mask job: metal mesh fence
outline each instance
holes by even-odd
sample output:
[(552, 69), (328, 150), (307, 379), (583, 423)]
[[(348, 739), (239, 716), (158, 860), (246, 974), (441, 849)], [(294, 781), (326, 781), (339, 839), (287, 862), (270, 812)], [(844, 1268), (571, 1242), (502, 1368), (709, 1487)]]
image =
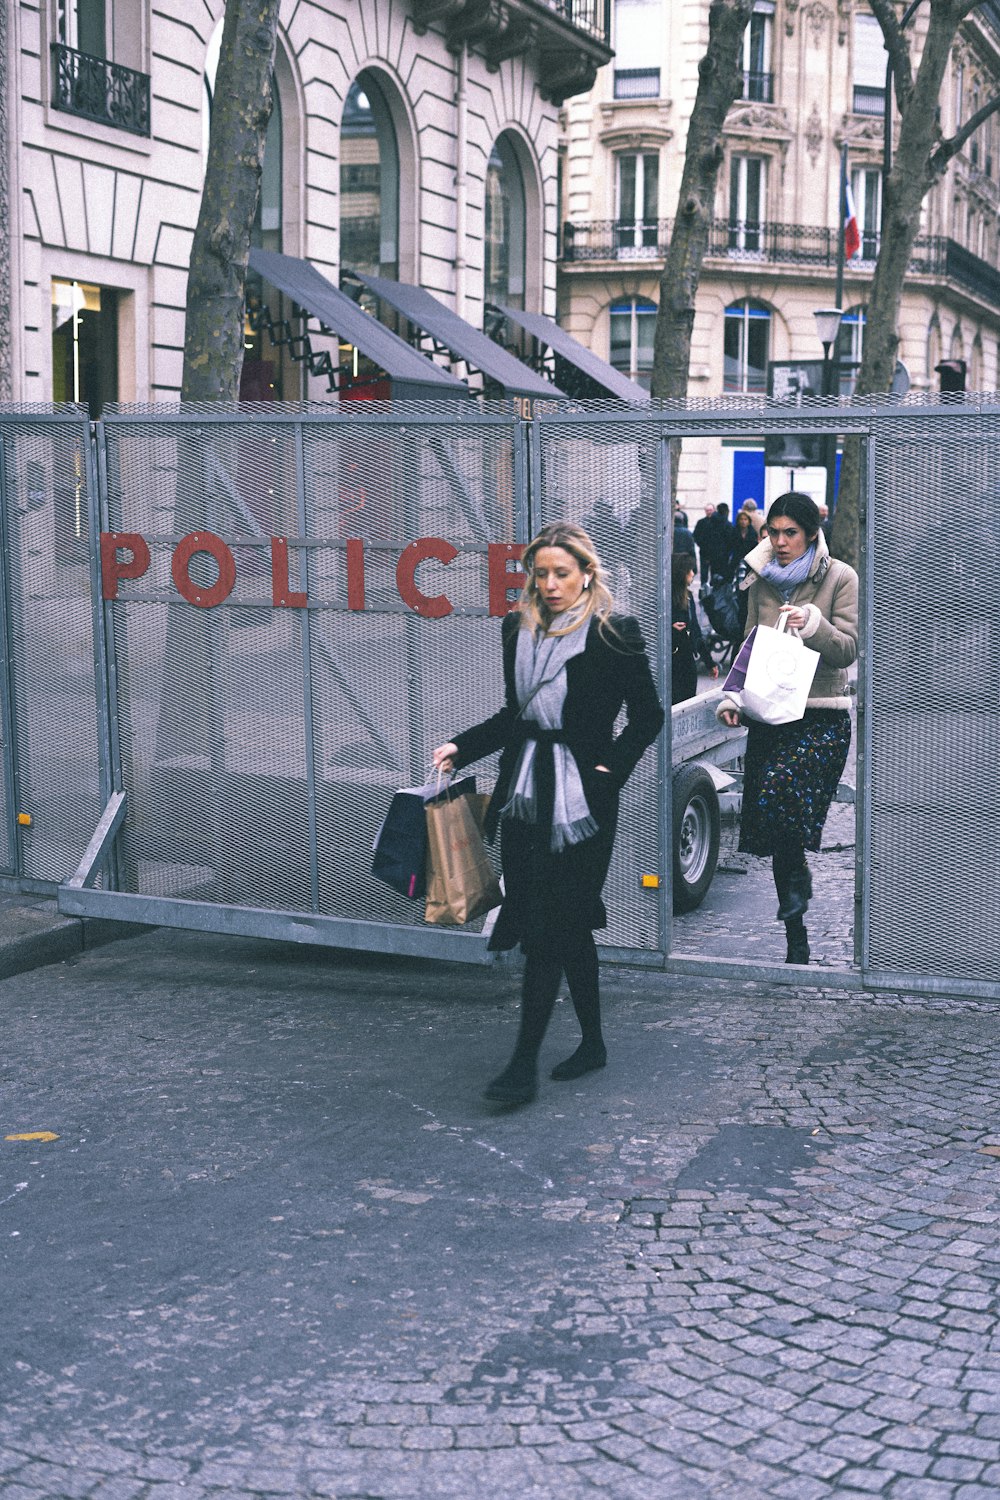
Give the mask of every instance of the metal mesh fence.
[(874, 424), (869, 532), (870, 621), (869, 758), (870, 790), (868, 968), (877, 971), (988, 981), (1000, 980), (1000, 781), (998, 774), (1000, 715), (996, 668), (1000, 646), (1000, 546), (995, 518), (1000, 494), (996, 471), (1000, 411), (982, 414), (929, 412), (918, 420), (883, 417)]
[[(90, 443), (86, 416), (68, 408), (43, 412), (20, 407), (0, 414), (6, 612), (5, 626), (8, 673), (3, 685), (5, 729), (4, 825), (0, 840), (1, 868), (29, 879), (60, 881), (74, 873), (102, 811), (100, 723), (104, 693), (96, 685), (92, 568)], [(12, 813), (31, 818), (15, 835)]]
[[(465, 424), (425, 423), (415, 436), (407, 422), (365, 416), (353, 422), (288, 418), (264, 422), (112, 419), (106, 423), (109, 528), (142, 534), (149, 546), (150, 564), (142, 577), (120, 580), (118, 600), (111, 606), (122, 773), (131, 811), (123, 838), (125, 888), (147, 894), (400, 923), (421, 923), (422, 907), (396, 896), (370, 875), (372, 842), (396, 788), (426, 780), (430, 748), (500, 704), (499, 623), (488, 614), (487, 543), (514, 538), (515, 424), (508, 418)], [(170, 568), (179, 539), (206, 530), (224, 539), (235, 561), (235, 587), (220, 606), (203, 610), (179, 600)], [(425, 599), (445, 595), (454, 609), (442, 619), (417, 614), (401, 599), (396, 567), (409, 543), (438, 537), (458, 551), (452, 561), (427, 556), (412, 579)], [(308, 608), (273, 606), (271, 537), (288, 539), (288, 589), (308, 595)], [(216, 563), (197, 552), (188, 567), (192, 582), (209, 590), (219, 577)]]
[[(606, 422), (540, 419), (539, 487), (536, 497), (538, 526), (565, 519), (583, 526), (592, 538), (606, 570), (618, 612), (638, 618), (663, 700), (669, 702), (660, 638), (665, 567), (661, 538), (665, 471), (658, 454), (663, 441), (658, 423), (633, 423), (624, 428), (610, 417)], [(647, 950), (665, 949), (668, 935), (663, 929), (663, 903), (656, 888), (640, 886), (641, 875), (667, 875), (662, 833), (660, 766), (655, 749), (648, 751), (622, 793), (615, 850), (605, 890), (609, 926), (597, 936), (608, 945)]]

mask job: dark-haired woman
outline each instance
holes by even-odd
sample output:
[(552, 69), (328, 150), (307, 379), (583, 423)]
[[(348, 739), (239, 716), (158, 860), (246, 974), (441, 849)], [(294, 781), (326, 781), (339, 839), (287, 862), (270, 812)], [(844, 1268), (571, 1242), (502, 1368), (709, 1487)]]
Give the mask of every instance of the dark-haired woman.
[(675, 553), (671, 560), (672, 600), (672, 621), (671, 702), (677, 704), (693, 698), (697, 692), (698, 661), (700, 660), (712, 677), (718, 677), (718, 666), (713, 662), (710, 650), (701, 629), (691, 588), (695, 575), (694, 559), (687, 553)]
[[(637, 620), (615, 615), (600, 562), (588, 535), (575, 525), (548, 526), (529, 545), (521, 562), (528, 578), (518, 606), (501, 624), (505, 706), (492, 717), (434, 750), (433, 765), (449, 771), (501, 749), (499, 776), (485, 822), (490, 837), (502, 819), (501, 849), (505, 896), (490, 942), (492, 950), (521, 946), (525, 957), (519, 1032), (511, 1062), (484, 1092), (489, 1100), (510, 1105), (530, 1102), (537, 1090), (537, 1059), (564, 972), (583, 1037), (577, 1050), (551, 1072), (554, 1080), (572, 1080), (606, 1065), (606, 1050), (602, 1033), (597, 952), (593, 932), (608, 920), (601, 895), (610, 860), (617, 821), (619, 791), (660, 730), (664, 719)], [(615, 721), (623, 705), (628, 718), (624, 730), (615, 738)]]
[[(852, 568), (830, 556), (817, 507), (808, 495), (793, 491), (780, 496), (767, 511), (766, 538), (745, 557), (746, 575), (740, 586), (748, 595), (746, 634), (757, 624), (772, 626), (785, 614), (788, 627), (821, 656), (803, 719), (779, 727), (749, 722), (739, 850), (771, 858), (779, 904), (777, 916), (786, 926), (788, 963), (808, 963), (810, 952), (804, 919), (812, 893), (812, 880), (804, 852), (820, 850), (823, 827), (847, 758), (851, 738), (847, 670), (857, 657), (858, 615), (858, 577)], [(719, 717), (733, 728), (741, 721), (737, 703), (724, 697), (718, 708)]]

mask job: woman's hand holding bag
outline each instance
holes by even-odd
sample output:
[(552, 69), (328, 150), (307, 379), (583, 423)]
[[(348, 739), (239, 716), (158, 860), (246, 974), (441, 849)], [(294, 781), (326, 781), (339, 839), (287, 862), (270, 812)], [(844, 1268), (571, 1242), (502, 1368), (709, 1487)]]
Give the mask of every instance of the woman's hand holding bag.
[(760, 723), (778, 725), (793, 722), (803, 717), (820, 657), (819, 653), (810, 649), (796, 636), (786, 633), (787, 616), (782, 613), (776, 627), (756, 626), (744, 643), (724, 684), (724, 690), (738, 706), (743, 716)]
[(425, 921), (436, 925), (464, 925), (499, 905), (503, 899), (498, 880), (487, 854), (482, 831), (485, 808), (490, 796), (475, 792), (473, 781), (472, 788), (453, 794), (450, 789), (425, 805), (427, 836), (427, 871)]

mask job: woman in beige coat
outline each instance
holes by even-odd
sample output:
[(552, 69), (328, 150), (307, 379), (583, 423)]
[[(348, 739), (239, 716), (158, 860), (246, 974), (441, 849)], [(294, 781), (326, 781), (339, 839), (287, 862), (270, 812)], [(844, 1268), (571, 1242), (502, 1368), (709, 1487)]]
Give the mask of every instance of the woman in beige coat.
[[(773, 626), (785, 614), (788, 627), (821, 656), (803, 719), (779, 727), (749, 722), (739, 850), (771, 858), (779, 904), (777, 916), (786, 926), (788, 963), (808, 963), (809, 949), (804, 917), (812, 894), (812, 882), (804, 851), (819, 851), (827, 813), (846, 763), (851, 738), (847, 670), (857, 656), (858, 616), (858, 576), (851, 567), (829, 555), (817, 507), (809, 496), (793, 491), (780, 496), (767, 511), (766, 538), (746, 556), (746, 576), (740, 586), (748, 592), (746, 634), (757, 624)], [(717, 715), (733, 728), (741, 722), (737, 702), (724, 696)]]

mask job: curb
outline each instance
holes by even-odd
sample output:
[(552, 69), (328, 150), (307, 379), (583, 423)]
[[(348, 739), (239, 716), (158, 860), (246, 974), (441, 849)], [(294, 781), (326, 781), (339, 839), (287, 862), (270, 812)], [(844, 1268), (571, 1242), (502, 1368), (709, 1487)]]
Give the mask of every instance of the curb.
[(0, 898), (0, 981), (46, 966), (68, 960), (86, 951), (112, 942), (134, 937), (150, 930), (149, 926), (98, 918), (83, 918), (59, 914), (55, 899), (24, 897)]

